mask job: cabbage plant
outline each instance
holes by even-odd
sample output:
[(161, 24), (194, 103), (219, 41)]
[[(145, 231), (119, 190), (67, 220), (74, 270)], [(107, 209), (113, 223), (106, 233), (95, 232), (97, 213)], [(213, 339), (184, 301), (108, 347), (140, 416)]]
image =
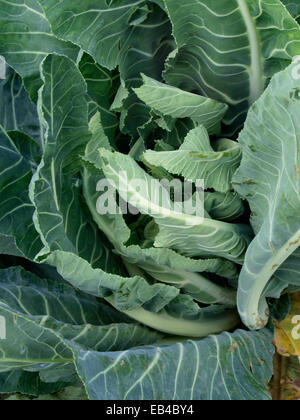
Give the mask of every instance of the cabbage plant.
[[(65, 390), (64, 399), (121, 400), (270, 400), (268, 386), (273, 374), (273, 320), (288, 313), (286, 294), (300, 290), (300, 183), (300, 120), (300, 10), (294, 2), (274, 0), (184, 0), (0, 0), (0, 46), (2, 79), (0, 89), (0, 394), (16, 393), (38, 397)], [(183, 201), (178, 200), (180, 185), (189, 189)]]

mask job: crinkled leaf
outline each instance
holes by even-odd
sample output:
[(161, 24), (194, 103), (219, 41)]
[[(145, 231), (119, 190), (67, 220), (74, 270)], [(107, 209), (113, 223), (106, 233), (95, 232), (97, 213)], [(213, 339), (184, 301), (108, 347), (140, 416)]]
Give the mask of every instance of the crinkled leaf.
[(206, 189), (213, 188), (217, 191), (226, 193), (233, 187), (231, 186), (232, 176), (238, 167), (241, 160), (241, 148), (239, 144), (230, 140), (225, 139), (221, 139), (214, 142), (213, 146), (211, 145), (207, 131), (204, 126), (200, 126), (189, 132), (184, 142), (177, 151), (155, 152), (157, 151), (148, 150), (144, 153), (143, 158), (152, 165), (163, 167), (171, 173), (177, 175), (181, 175), (185, 178), (195, 182), (200, 179), (204, 180)]
[(235, 291), (218, 285), (206, 277), (205, 272), (218, 274), (220, 276), (234, 278), (237, 274), (236, 266), (228, 261), (220, 259), (194, 260), (184, 257), (169, 249), (157, 249), (153, 248), (147, 249), (143, 249), (136, 245), (127, 247), (116, 245), (116, 251), (127, 261), (141, 268), (157, 280), (178, 287), (185, 293), (189, 294), (196, 300), (205, 304), (209, 304), (218, 303), (235, 306), (236, 302), (236, 295)]
[[(108, 214), (101, 215), (97, 210), (97, 201), (99, 194), (95, 185), (104, 174), (99, 170), (97, 175), (87, 169), (86, 168), (83, 176), (84, 182), (84, 194), (94, 220), (100, 229), (104, 232), (115, 247), (115, 251), (131, 264), (137, 265), (157, 280), (177, 286), (193, 296), (195, 299), (205, 303), (225, 303), (235, 305), (235, 292), (223, 288), (196, 273), (201, 272), (212, 272), (224, 277), (235, 278), (237, 274), (235, 264), (219, 259), (203, 260), (195, 261), (184, 257), (168, 249), (162, 250), (153, 248), (149, 249), (142, 249), (139, 245), (126, 247), (124, 244), (129, 240), (131, 233), (124, 220), (121, 214), (112, 215)], [(107, 142), (99, 130), (94, 136), (88, 145), (86, 151), (85, 159), (92, 163), (97, 167), (100, 168), (102, 164), (99, 154), (96, 149)]]
[(55, 251), (48, 257), (47, 262), (55, 267), (62, 276), (77, 288), (95, 296), (103, 297), (116, 308), (137, 321), (152, 328), (169, 334), (176, 335), (203, 337), (211, 333), (218, 333), (237, 325), (238, 319), (234, 310), (222, 307), (210, 307), (202, 309), (187, 295), (179, 295), (179, 290), (174, 287), (162, 284), (148, 284), (144, 278), (138, 276), (126, 278), (106, 273), (98, 269), (94, 269), (85, 261), (73, 254)]
[(143, 75), (143, 85), (134, 91), (142, 101), (143, 101), (150, 107), (162, 114), (170, 116), (174, 118), (189, 118), (199, 125), (203, 125), (208, 129), (210, 133), (217, 133), (220, 127), (220, 123), (224, 116), (227, 110), (227, 106), (224, 104), (208, 98), (181, 90), (175, 87), (164, 84), (149, 77)]
[[(143, 213), (152, 216), (159, 226), (159, 233), (155, 240), (155, 246), (174, 249), (187, 256), (209, 257), (213, 255), (221, 257), (240, 263), (242, 262), (249, 238), (249, 231), (247, 227), (242, 225), (235, 225), (183, 213), (182, 206), (169, 200), (170, 207), (167, 208), (160, 194), (152, 192), (162, 191), (166, 199), (167, 190), (156, 180), (150, 177), (131, 157), (118, 153), (113, 153), (102, 148), (100, 152), (103, 162), (102, 168), (106, 176), (118, 190), (121, 197)], [(135, 180), (143, 181), (143, 188), (137, 188), (131, 184)]]

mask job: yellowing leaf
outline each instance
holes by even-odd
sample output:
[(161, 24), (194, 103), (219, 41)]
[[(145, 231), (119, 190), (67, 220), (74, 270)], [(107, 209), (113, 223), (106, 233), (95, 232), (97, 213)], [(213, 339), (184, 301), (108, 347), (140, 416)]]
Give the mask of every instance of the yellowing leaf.
[(278, 353), (285, 357), (296, 356), (300, 359), (300, 293), (296, 293), (291, 295), (291, 309), (289, 314), (285, 320), (278, 324), (275, 324), (275, 343)]

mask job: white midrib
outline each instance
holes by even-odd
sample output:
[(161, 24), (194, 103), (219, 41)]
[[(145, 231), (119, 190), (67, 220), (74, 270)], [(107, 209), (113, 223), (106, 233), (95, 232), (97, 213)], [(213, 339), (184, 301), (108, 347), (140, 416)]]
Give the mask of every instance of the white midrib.
[(160, 276), (160, 272), (154, 272), (150, 270), (144, 269), (156, 279), (165, 283), (172, 284), (181, 288), (184, 288), (185, 286), (192, 285), (196, 287), (199, 291), (199, 293), (203, 292), (210, 295), (216, 299), (217, 303), (221, 303), (236, 306), (236, 292), (229, 289), (226, 289), (212, 282), (205, 277), (200, 274), (186, 271), (182, 270), (174, 271), (166, 269), (164, 273), (168, 274), (171, 276), (174, 275), (176, 279), (181, 276), (182, 281), (172, 281), (170, 276), (170, 281), (168, 281), (165, 279), (162, 280)]
[[(118, 190), (123, 199), (129, 203), (134, 206), (137, 203), (139, 203), (143, 210), (145, 212), (155, 218), (157, 217), (168, 218), (182, 222), (186, 225), (191, 226), (199, 225), (203, 224), (204, 218), (195, 216), (192, 216), (169, 209), (164, 208), (157, 204), (149, 200), (142, 195), (137, 192), (136, 189), (131, 186), (129, 182), (124, 181), (120, 176), (120, 174), (110, 165), (106, 165), (109, 169), (115, 176), (119, 181), (119, 186)], [(136, 203), (133, 203), (133, 200), (128, 196), (131, 195), (136, 198)], [(109, 179), (109, 175), (107, 178)], [(120, 188), (122, 185), (122, 189)]]
[(260, 42), (259, 35), (256, 28), (255, 22), (250, 12), (247, 4), (247, 0), (237, 0), (238, 5), (239, 7), (246, 26), (250, 44), (251, 59), (250, 78), (250, 90), (249, 99), (250, 105), (252, 104), (260, 97), (264, 90), (263, 58), (262, 60)]
[[(238, 315), (233, 311), (225, 311), (213, 317), (207, 319), (204, 317), (200, 320), (186, 320), (172, 317), (164, 310), (159, 313), (150, 312), (141, 307), (130, 311), (121, 311), (125, 314), (143, 324), (157, 330), (168, 334), (187, 337), (203, 338), (209, 335), (232, 329), (237, 326), (240, 321)], [(113, 298), (106, 298), (107, 301), (114, 306)]]
[(267, 323), (268, 319), (268, 316), (263, 314), (259, 309), (260, 302), (264, 291), (267, 286), (269, 281), (274, 274), (287, 259), (299, 248), (300, 244), (300, 230), (298, 230), (274, 255), (264, 266), (260, 273), (255, 277), (255, 283), (252, 288), (252, 292), (247, 298), (248, 302), (247, 309), (244, 313), (248, 326), (261, 327), (260, 321)]
[(51, 164), (51, 174), (53, 190), (53, 195), (57, 210), (58, 212), (60, 209), (58, 200), (57, 189), (56, 183), (55, 168), (55, 163), (54, 159), (52, 159)]

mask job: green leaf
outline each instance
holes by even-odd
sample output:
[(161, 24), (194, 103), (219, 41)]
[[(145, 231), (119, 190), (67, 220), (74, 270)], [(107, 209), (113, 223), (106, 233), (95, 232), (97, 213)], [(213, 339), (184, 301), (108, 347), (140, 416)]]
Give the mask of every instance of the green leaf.
[(200, 126), (189, 132), (184, 142), (177, 151), (155, 152), (157, 151), (148, 150), (143, 154), (143, 158), (150, 164), (161, 167), (176, 175), (180, 175), (195, 182), (200, 179), (204, 180), (206, 189), (213, 188), (217, 191), (222, 192), (228, 192), (232, 188), (231, 183), (232, 177), (239, 165), (241, 160), (241, 148), (239, 144), (230, 140), (222, 139), (215, 141), (212, 148), (206, 128), (204, 126)]
[(84, 54), (79, 64), (79, 68), (87, 84), (87, 88), (89, 97), (89, 117), (93, 116), (96, 112), (100, 113), (102, 125), (106, 134), (113, 143), (115, 133), (118, 126), (118, 122), (116, 114), (110, 110), (110, 109), (117, 86), (115, 85), (119, 78), (118, 74), (111, 72), (97, 64), (88, 54)]
[(106, 305), (97, 301), (94, 297), (86, 295), (73, 289), (71, 286), (63, 282), (59, 282), (41, 278), (27, 271), (20, 267), (11, 267), (5, 270), (0, 270), (1, 278), (0, 277), (1, 302), (13, 310), (29, 315), (32, 317), (41, 315), (51, 317), (62, 323), (78, 326), (88, 324), (95, 325), (108, 325), (112, 323), (118, 323), (127, 322), (130, 320)]
[(17, 249), (15, 241), (13, 237), (1, 234), (0, 235), (0, 254), (3, 254), (20, 257), (24, 255)]
[(109, 298), (116, 308), (122, 311), (136, 309), (146, 304), (147, 308), (156, 312), (160, 310), (178, 295), (179, 291), (175, 288), (168, 286), (156, 284), (151, 286), (142, 278), (138, 277), (127, 278), (107, 273), (99, 269), (94, 269), (85, 261), (73, 254), (60, 251), (54, 251), (47, 259), (48, 263), (56, 267), (61, 276), (78, 289), (96, 297)]
[[(8, 307), (1, 298), (0, 309), (0, 315), (4, 318), (6, 323), (7, 337), (5, 340), (1, 340), (0, 345), (1, 352), (0, 361), (0, 372), (6, 372), (13, 369), (28, 368), (37, 364), (58, 363), (72, 363), (72, 353), (68, 347), (56, 336), (53, 330), (47, 329), (37, 323), (27, 315), (21, 314), (15, 310)], [(42, 319), (39, 320), (42, 324)]]
[(149, 0), (152, 2), (158, 4), (164, 11), (165, 9), (164, 0)]
[(179, 148), (182, 144), (189, 132), (195, 128), (195, 124), (191, 119), (187, 118), (185, 119), (181, 119), (177, 120), (174, 128), (171, 132), (167, 132), (157, 133), (160, 134), (157, 138), (163, 138), (166, 144), (168, 144), (173, 150)]
[[(28, 187), (36, 165), (36, 161), (39, 157), (39, 147), (33, 140), (23, 133), (17, 132), (6, 132), (0, 124), (0, 193), (1, 197), (0, 210), (0, 234), (12, 237), (11, 241), (15, 242), (17, 249), (12, 253), (20, 253), (30, 259), (33, 259), (40, 250), (42, 246), (39, 236), (35, 228), (32, 220), (34, 208), (29, 198), (29, 191)], [(0, 251), (5, 253), (5, 250)]]
[[(153, 248), (147, 249), (143, 249), (139, 246), (123, 246), (130, 239), (131, 233), (124, 220), (123, 216), (119, 213), (114, 215), (106, 214), (100, 214), (97, 210), (97, 202), (99, 193), (97, 191), (97, 182), (104, 177), (103, 172), (99, 170), (97, 174), (86, 168), (83, 175), (84, 185), (84, 195), (94, 220), (98, 226), (107, 236), (114, 246), (116, 252), (132, 265), (136, 265), (145, 271), (158, 281), (174, 285), (179, 288), (190, 294), (197, 300), (204, 303), (222, 303), (231, 305), (235, 305), (236, 301), (235, 292), (221, 287), (196, 273), (201, 272), (212, 272), (224, 277), (232, 278), (236, 278), (237, 272), (235, 264), (219, 259), (203, 260), (195, 261), (184, 257), (168, 249), (162, 250)], [(100, 169), (102, 165), (99, 153), (97, 153), (97, 149), (101, 146), (109, 143), (101, 131), (98, 121), (98, 130), (95, 130), (92, 139), (88, 145), (86, 151), (85, 159)], [(97, 116), (93, 122), (93, 126), (97, 127)], [(117, 203), (115, 203), (117, 210)]]
[(206, 98), (202, 96), (183, 91), (175, 87), (164, 84), (157, 81), (144, 75), (143, 76), (143, 80), (144, 84), (139, 88), (134, 90), (138, 97), (150, 107), (162, 114), (170, 116), (174, 118), (189, 118), (199, 125), (204, 125), (210, 133), (217, 133), (220, 127), (219, 125), (227, 110), (227, 106), (214, 100)]
[[(168, 55), (175, 47), (171, 32), (172, 28), (167, 15), (160, 8), (150, 5), (150, 12), (146, 21), (139, 25), (132, 26), (127, 30), (126, 39), (121, 49), (119, 68), (121, 79), (124, 84), (120, 92), (123, 98), (121, 107), (121, 128), (123, 132), (136, 136), (138, 135), (139, 127), (143, 127), (150, 119), (150, 108), (138, 98), (133, 89), (142, 86), (142, 81), (141, 72), (158, 80), (162, 80), (162, 74), (164, 67), (164, 63)], [(127, 94), (124, 98), (124, 88), (126, 88)], [(120, 96), (118, 100), (120, 103)]]
[(239, 218), (245, 212), (245, 208), (243, 203), (238, 194), (230, 192), (224, 194), (216, 192), (204, 192), (204, 201), (205, 209), (213, 219), (223, 221), (230, 222)]
[(59, 391), (65, 387), (68, 384), (63, 382), (58, 382), (51, 384), (46, 383), (42, 382), (40, 378), (38, 373), (31, 372), (27, 372), (20, 370), (11, 370), (13, 371), (5, 372), (0, 374), (0, 393), (6, 394), (11, 393), (19, 393), (34, 396), (36, 396), (53, 393)]
[(272, 319), (276, 321), (276, 323), (279, 323), (285, 320), (289, 314), (291, 310), (291, 300), (289, 294), (284, 294), (270, 306), (270, 311)]
[(37, 398), (30, 397), (25, 395), (13, 395), (4, 399), (10, 401), (24, 401), (28, 400), (33, 401), (31, 400), (40, 401), (47, 401), (51, 400), (58, 401), (72, 400), (70, 401), (88, 400), (84, 387), (68, 387), (64, 389), (64, 390), (50, 394), (46, 395), (41, 395)]
[[(60, 274), (76, 287), (90, 294), (107, 298), (120, 310), (126, 310), (141, 309), (142, 305), (151, 311), (157, 312), (161, 310), (178, 295), (178, 289), (160, 284), (151, 286), (142, 278), (126, 278), (110, 274), (104, 271), (119, 272), (123, 270), (110, 253), (109, 259), (103, 248), (103, 239), (94, 228), (95, 235), (92, 235), (83, 227), (87, 225), (87, 213), (80, 213), (80, 208), (76, 194), (70, 197), (70, 175), (77, 170), (77, 162), (75, 158), (88, 139), (86, 135), (87, 129), (87, 106), (79, 95), (85, 92), (83, 81), (74, 65), (66, 58), (53, 56), (46, 59), (44, 65), (44, 79), (46, 83), (45, 88), (41, 91), (40, 108), (43, 107), (43, 116), (48, 119), (45, 151), (42, 163), (34, 177), (31, 187), (31, 196), (36, 207), (35, 224), (42, 235), (45, 249), (40, 255), (51, 252), (51, 254), (43, 257), (43, 261), (57, 268)], [(61, 101), (65, 96), (65, 92), (70, 95), (73, 101), (81, 99), (71, 110), (68, 102)], [(195, 325), (198, 334), (203, 335), (201, 323)], [(236, 322), (236, 316), (229, 313), (230, 325)], [(94, 259), (91, 266), (86, 260), (90, 261), (90, 254)], [(99, 254), (98, 261), (94, 258), (96, 250)], [(73, 224), (68, 223), (71, 213)], [(79, 186), (73, 184), (73, 192)], [(55, 104), (59, 98), (60, 108)], [(91, 240), (91, 245), (87, 244), (87, 239)], [(59, 91), (64, 85), (64, 92)], [(72, 143), (73, 152), (69, 149)], [(57, 87), (53, 92), (52, 86)], [(70, 203), (74, 206), (70, 210)], [(102, 268), (94, 270), (97, 266)], [(73, 271), (76, 266), (78, 271)]]
[(193, 257), (210, 257), (214, 255), (242, 265), (244, 261), (245, 253), (252, 234), (247, 225), (241, 225), (226, 223), (205, 218), (202, 224), (194, 226), (185, 226), (174, 224), (172, 226), (160, 225), (160, 231), (155, 240), (155, 246), (164, 248), (169, 247), (181, 253), (186, 256)]
[(287, 9), (294, 18), (299, 22), (300, 22), (300, 4), (295, 0), (281, 0), (281, 2), (285, 5)]
[(111, 3), (106, 0), (99, 0), (96, 5), (94, 0), (86, 0), (84, 3), (80, 0), (39, 0), (54, 33), (58, 38), (73, 42), (79, 46), (93, 57), (97, 63), (111, 70), (115, 68), (119, 62), (120, 46), (124, 41), (124, 37), (130, 21), (138, 9), (145, 4), (145, 0), (115, 0)]
[(88, 400), (84, 387), (77, 387), (73, 386), (75, 387), (68, 387), (64, 389), (65, 390), (53, 394), (42, 396), (39, 397), (38, 400), (57, 400), (64, 401), (68, 400), (73, 401)]
[(209, 279), (203, 274), (198, 273), (214, 273), (223, 277), (236, 278), (237, 272), (235, 265), (227, 261), (220, 259), (194, 260), (184, 257), (169, 249), (154, 249), (156, 248), (143, 249), (138, 246), (131, 246), (127, 247), (116, 244), (116, 252), (124, 257), (124, 259), (133, 265), (136, 265), (145, 271), (158, 281), (176, 286), (186, 293), (190, 295), (196, 300), (202, 303), (207, 304), (219, 303), (231, 306), (235, 306), (236, 302), (236, 292), (231, 289), (219, 286)]
[(0, 92), (1, 96), (0, 107), (0, 122), (4, 129), (24, 132), (30, 136), (39, 143), (41, 143), (41, 129), (36, 106), (34, 106), (25, 90), (21, 77), (10, 68), (8, 66), (7, 69), (6, 79), (0, 82)]
[(42, 161), (33, 177), (30, 187), (30, 197), (36, 209), (34, 217), (35, 225), (45, 246), (40, 255), (58, 249), (77, 254), (90, 261), (93, 266), (100, 266), (112, 272), (122, 273), (122, 268), (117, 262), (113, 255), (107, 258), (108, 250), (102, 236), (93, 223), (83, 202), (80, 176), (81, 166), (80, 156), (83, 152), (90, 137), (88, 122), (88, 106), (86, 98), (86, 84), (75, 64), (67, 58), (53, 55), (46, 58), (42, 67), (42, 76), (45, 84), (40, 92), (39, 106), (40, 117), (46, 129), (45, 148)]
[[(4, 372), (19, 368), (33, 369), (36, 365), (36, 370), (46, 370), (41, 378), (53, 382), (53, 373), (49, 380), (48, 367), (56, 364), (64, 369), (73, 363), (73, 354), (65, 340), (76, 343), (84, 348), (99, 351), (113, 351), (126, 349), (138, 345), (146, 345), (156, 343), (161, 337), (160, 333), (150, 331), (144, 327), (131, 323), (130, 319), (93, 298), (77, 292), (69, 286), (61, 283), (41, 279), (19, 267), (0, 270), (0, 287), (1, 291), (0, 306), (0, 313), (6, 320), (6, 339), (0, 341), (0, 371)], [(60, 381), (62, 373), (58, 373), (55, 379)]]
[(111, 151), (111, 147), (102, 127), (99, 114), (96, 114), (90, 122), (89, 127), (92, 134), (92, 137), (86, 148), (83, 160), (93, 165), (93, 170), (89, 167), (83, 169), (83, 193), (93, 219), (101, 231), (104, 232), (108, 239), (113, 243), (120, 243), (122, 244), (128, 241), (130, 237), (130, 231), (123, 219), (122, 215), (118, 214), (112, 215), (108, 213), (104, 215), (99, 213), (97, 207), (97, 202), (99, 197), (98, 182), (104, 179), (104, 175), (101, 169), (102, 163), (98, 150), (101, 146)]
[(273, 274), (280, 280), (286, 281), (286, 285), (291, 284), (299, 285), (299, 252), (300, 228), (298, 215), (300, 210), (299, 190), (300, 192), (299, 177), (300, 159), (299, 152), (300, 132), (299, 117), (299, 102), (300, 82), (297, 72), (297, 61), (284, 71), (274, 76), (268, 88), (261, 98), (250, 110), (245, 127), (239, 137), (239, 141), (243, 149), (243, 158), (241, 166), (237, 172), (234, 181), (237, 192), (249, 201), (252, 212), (252, 223), (256, 236), (247, 252), (245, 264), (242, 271), (239, 284), (239, 310), (245, 324), (252, 328), (262, 327), (268, 321), (269, 313), (265, 297), (271, 295), (268, 287)]
[[(122, 198), (141, 212), (154, 218), (159, 227), (159, 233), (155, 240), (155, 247), (171, 248), (178, 251), (186, 256), (211, 257), (211, 255), (225, 258), (238, 263), (242, 263), (249, 239), (249, 228), (242, 225), (235, 225), (183, 213), (181, 204), (170, 201), (170, 208), (166, 207), (160, 195), (163, 194), (166, 200), (167, 191), (158, 181), (151, 177), (144, 171), (139, 166), (131, 157), (118, 153), (114, 153), (101, 148), (100, 153), (103, 161), (102, 168), (106, 177), (117, 189)], [(136, 180), (139, 180), (139, 188), (136, 188)], [(143, 182), (143, 188), (140, 187), (140, 182)]]
[(39, 4), (36, 0), (15, 0), (12, 2), (1, 0), (0, 17), (0, 54), (4, 56), (7, 62), (15, 71), (21, 75), (32, 99), (36, 100), (38, 90), (42, 83), (40, 78), (39, 69), (40, 64), (49, 53), (55, 53), (65, 55), (76, 61), (79, 50), (78, 47), (68, 42), (65, 42), (54, 37), (51, 31), (50, 26)]
[(248, 332), (239, 330), (232, 334), (226, 333), (221, 335), (209, 337), (200, 341), (187, 341), (168, 346), (141, 348), (137, 348), (122, 352), (110, 353), (87, 352), (75, 348), (76, 364), (80, 376), (86, 387), (90, 400), (248, 400), (271, 400), (267, 387), (268, 383), (272, 376), (272, 358), (274, 351), (271, 334), (266, 330), (258, 332)]
[[(97, 186), (100, 180), (104, 179), (104, 175), (100, 172), (95, 174), (89, 170), (85, 169), (83, 173), (83, 186), (84, 196), (93, 218), (99, 229), (105, 234), (112, 244), (118, 243), (123, 244), (129, 240), (131, 233), (124, 220), (121, 214), (114, 214), (116, 215), (106, 214), (104, 215), (99, 213), (97, 209), (97, 201), (100, 195), (97, 190)], [(98, 152), (95, 156), (99, 156)]]
[(263, 92), (267, 79), (279, 70), (290, 64), (292, 57), (300, 53), (300, 29), (279, 0), (270, 1), (266, 0), (224, 0), (212, 1), (190, 0), (183, 2), (179, 0), (165, 0), (178, 48), (177, 52), (172, 53), (166, 65), (165, 80), (170, 84), (187, 91), (197, 93), (231, 105), (224, 121), (229, 131), (238, 130), (243, 124), (249, 107)]
[(103, 297), (117, 309), (135, 320), (156, 330), (174, 335), (204, 337), (211, 333), (218, 333), (235, 327), (239, 321), (234, 310), (221, 307), (210, 307), (201, 309), (188, 295), (179, 295), (179, 290), (174, 287), (162, 284), (148, 284), (144, 278), (135, 276), (130, 278), (126, 278), (106, 273), (98, 269), (93, 269), (87, 262), (72, 254), (59, 251), (55, 251), (46, 259), (49, 264), (55, 266), (60, 274), (75, 287), (91, 295)]

